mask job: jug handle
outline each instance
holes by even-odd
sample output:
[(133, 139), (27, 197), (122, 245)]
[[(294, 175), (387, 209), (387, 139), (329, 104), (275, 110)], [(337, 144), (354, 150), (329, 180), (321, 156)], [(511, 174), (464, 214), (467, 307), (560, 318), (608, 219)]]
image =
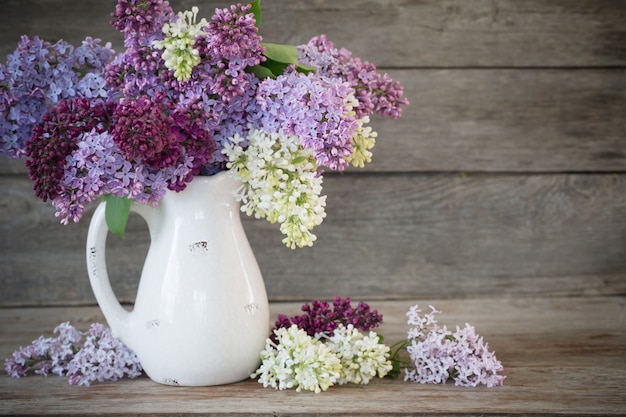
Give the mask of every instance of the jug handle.
[(102, 202), (95, 210), (90, 223), (87, 238), (86, 251), (88, 271), (91, 286), (97, 301), (114, 335), (122, 340), (127, 333), (130, 326), (130, 313), (121, 306), (112, 288), (107, 271), (105, 251), (106, 245), (106, 241), (109, 230), (106, 224), (105, 215), (106, 202)]

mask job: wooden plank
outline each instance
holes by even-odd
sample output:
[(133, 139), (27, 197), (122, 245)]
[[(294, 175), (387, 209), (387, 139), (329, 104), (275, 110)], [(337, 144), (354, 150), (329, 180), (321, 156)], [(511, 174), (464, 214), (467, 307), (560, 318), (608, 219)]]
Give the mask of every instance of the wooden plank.
[[(514, 295), (571, 295), (622, 294), (626, 292), (626, 177), (622, 175), (474, 175), (467, 177), (455, 175), (331, 175), (324, 180), (328, 196), (327, 219), (316, 231), (319, 238), (314, 247), (293, 251), (283, 247), (277, 226), (244, 217), (244, 224), (262, 271), (270, 297), (277, 301), (350, 294), (366, 298), (445, 297), (507, 294)], [(0, 305), (92, 303), (93, 299), (86, 275), (84, 248), (88, 219), (66, 228), (58, 225), (51, 208), (31, 196), (29, 181), (1, 179), (0, 183), (2, 230), (0, 241)], [(132, 221), (125, 241), (109, 238), (109, 268), (118, 296), (125, 301), (132, 301), (148, 242), (147, 232), (141, 221)]]
[[(401, 380), (376, 379), (366, 386), (349, 385), (332, 387), (320, 395), (266, 389), (253, 380), (217, 387), (171, 387), (155, 384), (147, 378), (95, 384), (90, 387), (68, 386), (65, 378), (52, 376), (11, 379), (5, 374), (0, 375), (0, 414), (38, 415), (46, 413), (86, 415), (172, 415), (319, 416), (323, 415), (396, 416), (472, 416), (497, 415), (501, 416), (626, 415), (626, 393), (623, 389), (626, 379), (626, 299), (621, 297), (551, 298), (520, 297), (439, 300), (423, 298), (398, 302), (381, 301), (369, 303), (383, 314), (386, 322), (377, 330), (390, 343), (403, 339), (407, 330), (405, 313), (411, 305), (418, 303), (425, 308), (431, 303), (444, 313), (439, 316), (440, 323), (453, 327), (469, 322), (496, 353), (505, 368), (506, 379), (503, 386), (489, 389), (484, 387), (470, 388), (456, 387), (450, 383), (443, 385), (415, 385)], [(48, 335), (59, 322), (68, 321), (83, 329), (102, 318), (97, 308), (46, 308), (42, 309), (0, 309), (0, 356), (7, 357), (14, 350), (43, 334)], [(271, 306), (272, 318), (278, 313), (296, 314), (300, 305), (293, 303), (275, 303)]]
[[(364, 171), (389, 172), (405, 171), (418, 172), (447, 171), (472, 172), (626, 172), (626, 79), (623, 70), (412, 70), (390, 71), (392, 76), (402, 82), (411, 104), (405, 108), (403, 117), (398, 120), (374, 118), (371, 124), (378, 134), (373, 161)], [(26, 172), (19, 161), (8, 162), (5, 158), (0, 158), (0, 173)]]
[[(321, 33), (325, 33), (338, 45), (346, 47), (363, 58), (387, 67), (534, 67), (623, 66), (626, 62), (626, 50), (624, 45), (626, 2), (622, 0), (555, 0), (548, 2), (537, 0), (449, 0), (444, 2), (435, 0), (409, 1), (366, 0), (344, 2), (325, 0), (299, 2), (272, 0), (263, 3), (264, 19), (262, 33), (269, 41), (300, 44)], [(7, 55), (22, 34), (37, 35), (51, 40), (62, 38), (77, 44), (87, 35), (113, 41), (118, 49), (122, 44), (121, 37), (109, 27), (109, 14), (113, 9), (115, 1), (87, 0), (76, 2), (65, 0), (4, 0), (0, 17), (0, 57)], [(220, 0), (202, 4), (185, 1), (172, 1), (173, 8), (178, 11), (199, 4), (202, 16), (210, 17), (214, 8), (227, 6), (232, 2)]]
[(373, 160), (365, 169), (373, 171), (462, 171), (517, 172), (578, 172), (585, 171), (624, 172), (626, 168), (626, 81), (623, 70), (530, 70), (428, 70), (416, 71), (390, 71), (391, 76), (401, 81), (410, 103), (399, 120), (373, 119), (371, 124), (378, 133)]

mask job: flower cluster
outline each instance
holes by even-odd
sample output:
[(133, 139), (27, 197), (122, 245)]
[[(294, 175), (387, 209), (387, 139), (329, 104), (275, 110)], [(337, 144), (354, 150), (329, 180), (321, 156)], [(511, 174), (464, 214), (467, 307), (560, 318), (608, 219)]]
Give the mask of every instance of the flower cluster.
[(41, 336), (26, 347), (14, 352), (11, 358), (6, 360), (5, 369), (10, 376), (18, 378), (32, 373), (42, 375), (55, 374), (61, 376), (68, 376), (69, 384), (89, 386), (92, 382), (101, 381), (115, 381), (124, 377), (135, 378), (141, 374), (142, 368), (135, 354), (120, 341), (112, 336), (110, 329), (99, 323), (92, 324), (87, 332), (80, 332), (67, 322), (56, 327), (54, 331), (58, 336), (45, 338)]
[(280, 390), (294, 388), (298, 391), (309, 390), (318, 393), (326, 390), (334, 384), (367, 384), (374, 376), (383, 377), (393, 368), (389, 359), (389, 347), (380, 342), (376, 333), (370, 332), (365, 336), (351, 325), (344, 327), (341, 323), (330, 338), (323, 333), (312, 337), (295, 324), (287, 328), (285, 327), (275, 329), (274, 334), (276, 341), (267, 338), (266, 347), (261, 353), (262, 364), (250, 377), (255, 378), (266, 387), (271, 387)]
[(382, 323), (383, 319), (382, 315), (376, 310), (371, 310), (369, 305), (362, 301), (358, 303), (356, 309), (352, 306), (350, 297), (342, 298), (338, 296), (333, 299), (332, 306), (326, 301), (313, 300), (310, 304), (304, 304), (301, 309), (306, 314), (295, 316), (290, 318), (280, 313), (275, 324), (275, 328), (286, 328), (290, 327), (294, 324), (311, 336), (318, 334), (324, 334), (332, 336), (337, 328), (341, 326), (347, 327), (351, 326), (359, 330), (366, 332), (378, 326)]
[[(134, 200), (142, 204), (157, 205), (167, 191), (182, 191), (194, 177), (229, 170), (241, 180), (242, 212), (279, 224), (286, 245), (291, 248), (311, 246), (317, 237), (310, 231), (324, 220), (326, 199), (322, 192), (323, 170), (343, 170), (350, 165), (361, 167), (371, 160), (376, 134), (368, 124), (372, 114), (400, 118), (402, 106), (408, 104), (400, 84), (344, 49), (338, 49), (322, 35), (299, 47), (264, 42), (259, 32), (260, 2), (217, 9), (211, 19), (198, 19), (198, 7), (176, 14), (166, 0), (118, 0), (111, 24), (123, 34), (125, 51), (116, 54), (109, 45), (88, 37), (78, 49), (62, 41), (53, 44), (24, 37), (5, 65), (0, 65), (0, 152), (10, 157), (24, 157), (37, 195), (45, 201), (51, 200), (63, 224), (80, 221), (85, 205), (101, 197)], [(123, 211), (107, 213), (107, 219), (129, 215)], [(107, 205), (107, 212), (121, 205)], [(111, 230), (120, 236), (124, 231)]]
[(489, 387), (501, 385), (506, 377), (499, 374), (503, 369), (501, 362), (497, 360), (495, 353), (489, 351), (488, 344), (484, 343), (482, 338), (477, 335), (473, 326), (467, 324), (462, 328), (457, 327), (455, 332), (448, 330), (446, 326), (439, 326), (434, 315), (440, 313), (431, 306), (431, 312), (422, 315), (420, 310), (416, 304), (407, 311), (408, 325), (415, 326), (408, 331), (408, 344), (406, 348), (411, 360), (409, 367), (405, 369), (405, 380), (417, 383), (444, 383), (450, 378), (454, 379), (455, 385), (472, 387), (483, 383)]
[(103, 75), (104, 68), (114, 55), (110, 44), (101, 45), (100, 40), (87, 37), (79, 47), (75, 48), (66, 42), (62, 41), (52, 44), (36, 37), (30, 38), (23, 36), (14, 52), (8, 56), (6, 66), (0, 64), (0, 153), (12, 158), (27, 156), (26, 143), (32, 136), (34, 128), (41, 122), (44, 115), (52, 108), (64, 100), (76, 97), (83, 97), (96, 102), (107, 97), (106, 84)]
[[(229, 154), (230, 160), (228, 167), (241, 178), (243, 185), (240, 196), (243, 203), (241, 209), (249, 215), (254, 215), (258, 218), (265, 218), (272, 223), (279, 222), (281, 230), (286, 236), (282, 242), (291, 248), (311, 246), (317, 237), (310, 230), (322, 222), (325, 216), (324, 210), (326, 197), (321, 195), (323, 178), (315, 173), (315, 161), (311, 151), (299, 147), (299, 137), (286, 135), (282, 132), (269, 134), (262, 130), (256, 129), (250, 131), (247, 138), (248, 146), (244, 149), (244, 138), (235, 133), (231, 144), (225, 145), (224, 151)], [(269, 195), (274, 198), (265, 198)]]
[(303, 315), (290, 318), (284, 315), (279, 315), (271, 336), (267, 340), (265, 349), (261, 354), (262, 364), (252, 376), (265, 386), (280, 389), (296, 388), (298, 390), (324, 391), (334, 384), (367, 384), (375, 376), (382, 378), (392, 370), (392, 364), (389, 356), (390, 348), (384, 344), (376, 333), (369, 330), (382, 323), (382, 317), (376, 310), (370, 311), (369, 305), (359, 301), (357, 308), (352, 307), (350, 298), (334, 297), (332, 309), (329, 303), (316, 300), (302, 306)]
[[(382, 316), (361, 301), (356, 309), (351, 306), (350, 298), (335, 297), (332, 309), (328, 303), (315, 300), (310, 304), (306, 304), (301, 308), (306, 314), (290, 318), (280, 315), (264, 350), (260, 353), (261, 365), (251, 376), (264, 386), (281, 390), (294, 388), (298, 391), (306, 390), (318, 393), (334, 385), (352, 384), (368, 384), (374, 377), (397, 376), (401, 365), (406, 365), (404, 380), (419, 383), (446, 383), (450, 378), (459, 386), (474, 387), (481, 384), (491, 387), (502, 385), (506, 377), (500, 374), (504, 370), (500, 362), (471, 325), (451, 331), (437, 323), (435, 315), (441, 313), (431, 306), (431, 312), (425, 314), (414, 304), (407, 313), (408, 323), (412, 327), (408, 332), (407, 339), (399, 342), (395, 351), (384, 343), (381, 336), (370, 330), (382, 323)], [(137, 357), (102, 324), (92, 324), (89, 330), (82, 333), (68, 323), (62, 323), (55, 329), (56, 337), (45, 338), (41, 336), (30, 345), (15, 352), (5, 363), (5, 369), (10, 376), (18, 378), (30, 374), (54, 374), (69, 376), (69, 384), (88, 385), (96, 381), (115, 381), (124, 377), (135, 378), (141, 374), (142, 369)], [(400, 351), (406, 351), (411, 361), (407, 362), (400, 359)]]

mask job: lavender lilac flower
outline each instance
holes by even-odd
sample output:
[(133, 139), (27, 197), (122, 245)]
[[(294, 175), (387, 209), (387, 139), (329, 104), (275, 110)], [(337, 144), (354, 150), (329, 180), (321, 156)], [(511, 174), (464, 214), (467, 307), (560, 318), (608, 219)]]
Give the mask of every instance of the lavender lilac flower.
[(397, 119), (401, 116), (401, 106), (409, 104), (403, 93), (403, 89), (399, 82), (393, 80), (386, 74), (379, 74), (374, 64), (368, 62), (352, 56), (351, 52), (344, 48), (338, 49), (323, 35), (312, 38), (307, 44), (299, 47), (300, 61), (305, 64), (317, 67), (321, 74), (346, 80), (354, 89), (358, 105), (356, 109), (356, 118), (360, 119), (374, 113), (386, 116), (390, 116)]
[(489, 387), (501, 385), (506, 377), (500, 374), (503, 370), (501, 362), (497, 360), (495, 353), (489, 351), (488, 344), (476, 334), (473, 326), (466, 324), (464, 328), (457, 327), (453, 333), (445, 325), (440, 327), (434, 315), (441, 313), (431, 306), (431, 312), (423, 314), (417, 305), (413, 305), (407, 313), (408, 324), (414, 326), (408, 333), (408, 344), (406, 349), (410, 356), (411, 363), (405, 370), (405, 380), (417, 383), (444, 383), (450, 378), (454, 380), (455, 385), (473, 387), (483, 383)]
[(14, 52), (8, 56), (6, 65), (0, 65), (0, 153), (12, 158), (20, 158), (26, 156), (25, 146), (43, 115), (60, 101), (77, 97), (85, 97), (91, 99), (103, 98), (107, 96), (102, 73), (105, 66), (112, 58), (114, 53), (109, 43), (101, 45), (99, 40), (87, 37), (80, 47), (76, 48), (62, 40), (52, 44), (37, 37), (30, 38), (23, 35)]
[(33, 374), (43, 375), (54, 374), (61, 376), (68, 376), (68, 384), (89, 386), (92, 382), (113, 381), (126, 377), (133, 378), (141, 375), (142, 368), (135, 354), (120, 341), (112, 336), (110, 329), (99, 323), (95, 323), (84, 333), (77, 330), (68, 321), (56, 327), (54, 332), (58, 336), (45, 338), (41, 336), (26, 347), (21, 348), (13, 353), (12, 357), (5, 361), (5, 369), (10, 376), (17, 378)]

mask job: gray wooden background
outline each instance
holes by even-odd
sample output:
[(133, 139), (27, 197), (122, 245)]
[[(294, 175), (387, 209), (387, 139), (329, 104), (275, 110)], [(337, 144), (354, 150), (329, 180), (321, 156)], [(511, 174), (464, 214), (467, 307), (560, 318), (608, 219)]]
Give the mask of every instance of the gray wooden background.
[[(365, 169), (325, 177), (328, 217), (317, 230), (318, 240), (313, 248), (293, 251), (282, 246), (277, 227), (244, 217), (245, 227), (263, 273), (271, 300), (307, 300), (339, 295), (373, 299), (523, 295), (567, 295), (626, 294), (626, 0), (392, 0), (311, 1), (263, 0), (264, 19), (262, 33), (267, 41), (300, 44), (320, 33), (400, 80), (411, 103), (399, 121), (373, 120), (379, 135), (372, 163)], [(53, 208), (34, 197), (21, 162), (0, 158), (0, 306), (27, 305), (70, 305), (95, 303), (86, 274), (84, 247), (89, 218), (64, 228), (53, 215)], [(115, 1), (89, 0), (4, 0), (0, 2), (0, 56), (4, 59), (14, 48), (21, 34), (38, 35), (47, 40), (64, 39), (76, 44), (87, 35), (112, 41), (121, 51), (121, 37), (107, 25)], [(109, 238), (109, 268), (120, 300), (132, 302), (149, 239), (143, 222), (133, 219), (126, 239)], [(229, 5), (224, 1), (171, 1), (175, 11), (200, 5), (200, 14), (209, 17), (214, 8)]]

